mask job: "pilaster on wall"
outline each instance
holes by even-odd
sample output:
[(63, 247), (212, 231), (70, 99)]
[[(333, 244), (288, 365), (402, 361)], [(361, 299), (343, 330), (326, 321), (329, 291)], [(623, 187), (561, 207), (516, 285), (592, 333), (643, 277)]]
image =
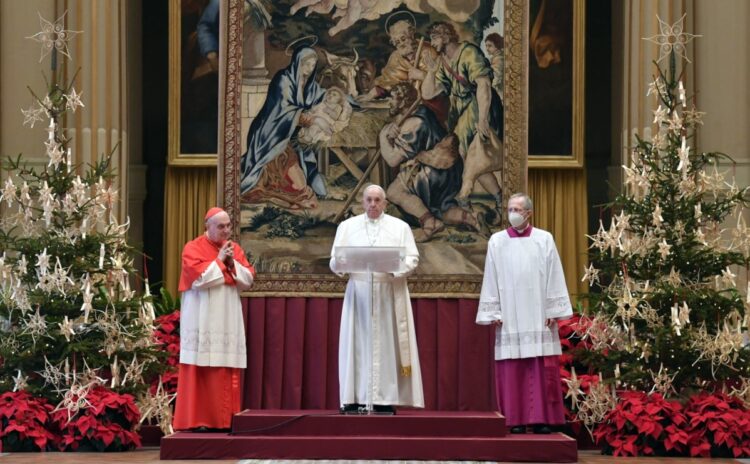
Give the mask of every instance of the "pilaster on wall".
[[(693, 0), (631, 0), (623, 2), (615, 2), (612, 7), (612, 45), (613, 49), (612, 58), (612, 151), (610, 181), (612, 185), (621, 185), (621, 166), (630, 162), (630, 150), (634, 144), (635, 136), (650, 137), (653, 124), (653, 112), (658, 105), (655, 98), (646, 96), (649, 83), (653, 81), (656, 71), (653, 62), (659, 59), (659, 49), (657, 45), (643, 39), (660, 33), (658, 17), (670, 26), (687, 13), (684, 23), (685, 31), (690, 32), (695, 31)], [(694, 93), (694, 71), (695, 57), (694, 42), (688, 44), (686, 53), (693, 63), (677, 63), (678, 69), (684, 67), (682, 79), (689, 95)]]
[(128, 18), (126, 1), (69, 1), (58, 2), (58, 15), (67, 10), (66, 28), (83, 32), (71, 40), (70, 51), (73, 59), (66, 62), (65, 73), (66, 80), (70, 82), (77, 73), (74, 85), (83, 95), (86, 107), (67, 117), (64, 123), (72, 136), (71, 148), (76, 162), (84, 164), (94, 163), (112, 153), (112, 167), (117, 174), (116, 181), (121, 200), (117, 213), (120, 221), (126, 220), (128, 213), (129, 172), (128, 168), (131, 149), (128, 115), (129, 106), (128, 95), (128, 45), (127, 36)]

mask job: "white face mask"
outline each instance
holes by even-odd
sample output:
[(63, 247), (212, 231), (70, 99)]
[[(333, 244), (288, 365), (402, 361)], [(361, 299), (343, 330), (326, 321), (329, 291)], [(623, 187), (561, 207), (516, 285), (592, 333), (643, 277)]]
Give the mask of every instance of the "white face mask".
[(518, 228), (519, 227), (525, 222), (525, 218), (523, 214), (513, 211), (508, 214), (508, 218), (510, 223), (514, 228)]

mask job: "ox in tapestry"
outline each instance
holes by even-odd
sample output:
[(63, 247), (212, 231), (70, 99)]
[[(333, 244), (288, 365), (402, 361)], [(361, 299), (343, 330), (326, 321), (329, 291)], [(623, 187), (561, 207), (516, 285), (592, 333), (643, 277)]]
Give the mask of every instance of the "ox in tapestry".
[(503, 6), (501, 0), (468, 0), (460, 2), (404, 0), (319, 0), (271, 1), (254, 0), (245, 8), (253, 31), (244, 38), (256, 42), (245, 47), (244, 68), (253, 71), (243, 75), (243, 93), (248, 111), (243, 113), (243, 153), (240, 159), (241, 240), (246, 250), (251, 250), (257, 271), (264, 273), (327, 274), (331, 246), (338, 223), (361, 212), (361, 193), (370, 182), (381, 185), (387, 192), (388, 212), (412, 225), (421, 255), (418, 275), (481, 275), (488, 236), (503, 220), (505, 193), (502, 188), (503, 148), (502, 62)]

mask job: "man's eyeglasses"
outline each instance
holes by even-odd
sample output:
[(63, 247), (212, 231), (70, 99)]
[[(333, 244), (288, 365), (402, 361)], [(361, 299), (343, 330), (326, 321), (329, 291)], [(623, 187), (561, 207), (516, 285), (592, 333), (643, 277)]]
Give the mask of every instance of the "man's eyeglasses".
[(522, 213), (526, 211), (525, 209), (521, 208), (509, 207), (508, 210), (508, 212), (513, 212)]

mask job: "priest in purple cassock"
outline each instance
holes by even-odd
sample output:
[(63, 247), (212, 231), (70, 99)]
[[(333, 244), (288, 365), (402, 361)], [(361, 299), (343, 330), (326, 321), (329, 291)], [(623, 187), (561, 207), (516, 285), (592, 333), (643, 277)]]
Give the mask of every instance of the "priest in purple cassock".
[(533, 426), (534, 433), (550, 433), (550, 426), (565, 424), (559, 365), (561, 349), (556, 321), (572, 317), (572, 309), (559, 256), (552, 235), (548, 232), (531, 226), (529, 222), (533, 211), (532, 201), (526, 194), (516, 193), (508, 201), (508, 217), (511, 227), (496, 233), (489, 240), (476, 323), (484, 325), (495, 324), (495, 351), (496, 390), (498, 405), (513, 433), (525, 433), (527, 426)]

